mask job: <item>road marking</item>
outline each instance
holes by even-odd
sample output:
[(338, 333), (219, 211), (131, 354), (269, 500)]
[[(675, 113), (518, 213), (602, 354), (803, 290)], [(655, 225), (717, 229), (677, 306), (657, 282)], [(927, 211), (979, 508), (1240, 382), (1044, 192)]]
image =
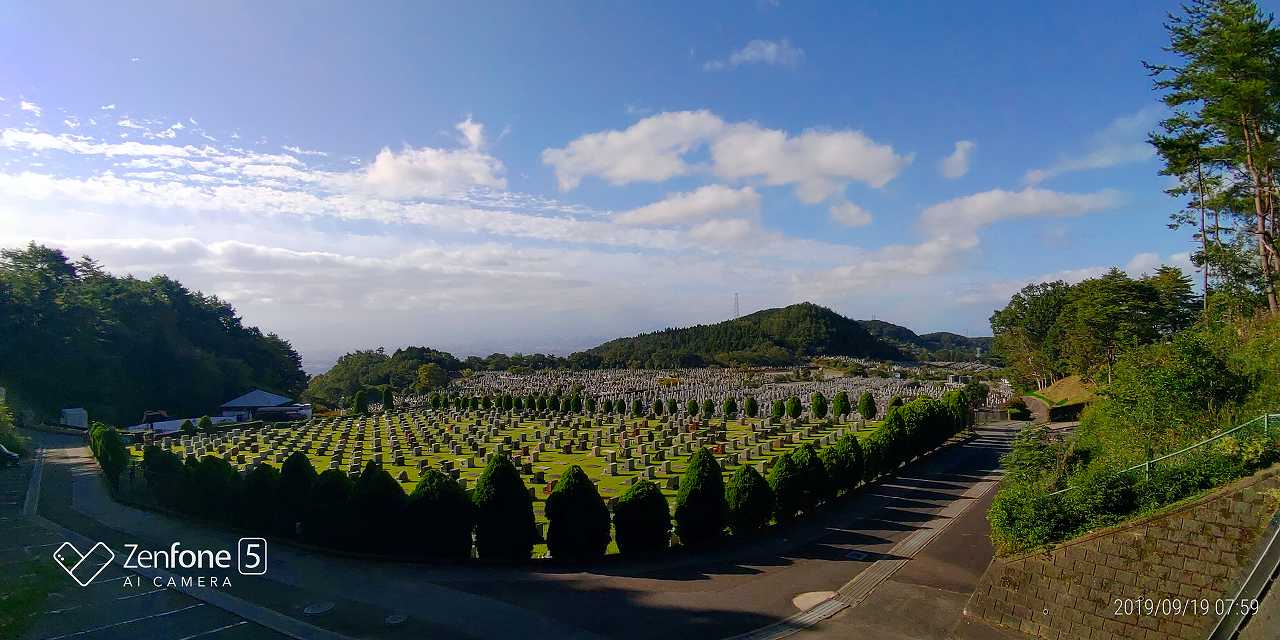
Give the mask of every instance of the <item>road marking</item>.
[(248, 620), (240, 620), (240, 621), (220, 627), (202, 632), (186, 636), (177, 640), (192, 640), (192, 639), (209, 635), (242, 625), (247, 624)]
[(46, 638), (43, 640), (57, 640), (79, 636), (84, 634), (91, 633), (142, 621), (171, 615), (206, 605), (201, 602), (173, 610), (132, 619), (79, 631), (72, 633)]
[(114, 599), (116, 600), (124, 600), (150, 595), (156, 593), (162, 592), (167, 590), (164, 588), (158, 588), (150, 591), (134, 594), (123, 596), (119, 596)]

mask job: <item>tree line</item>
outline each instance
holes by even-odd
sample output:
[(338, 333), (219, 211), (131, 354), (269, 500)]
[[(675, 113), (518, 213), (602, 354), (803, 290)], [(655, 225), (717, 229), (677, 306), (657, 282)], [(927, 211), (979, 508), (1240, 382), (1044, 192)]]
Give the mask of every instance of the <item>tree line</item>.
[(32, 243), (22, 249), (0, 250), (0, 382), (20, 420), (51, 420), (65, 407), (85, 407), (91, 415), (119, 425), (139, 422), (144, 411), (158, 409), (177, 415), (200, 415), (255, 386), (291, 396), (300, 393), (308, 382), (298, 354), (285, 339), (244, 324), (230, 303), (186, 288), (180, 282), (161, 275), (146, 280), (109, 274), (89, 256), (72, 261), (59, 250)]

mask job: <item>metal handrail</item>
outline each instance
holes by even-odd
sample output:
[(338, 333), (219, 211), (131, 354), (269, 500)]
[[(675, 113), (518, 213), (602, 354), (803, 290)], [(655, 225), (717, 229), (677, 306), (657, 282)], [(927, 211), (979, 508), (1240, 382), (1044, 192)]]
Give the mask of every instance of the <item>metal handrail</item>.
[[(1198, 448), (1251, 426), (1262, 421), (1264, 434), (1269, 434), (1270, 426), (1273, 422), (1280, 428), (1280, 414), (1266, 413), (1223, 432), (1174, 452), (1154, 458), (1114, 473), (1112, 477), (1142, 469), (1148, 477), (1151, 465)], [(1058, 495), (1075, 489), (1083, 485), (1075, 485), (1047, 494), (1048, 496)]]

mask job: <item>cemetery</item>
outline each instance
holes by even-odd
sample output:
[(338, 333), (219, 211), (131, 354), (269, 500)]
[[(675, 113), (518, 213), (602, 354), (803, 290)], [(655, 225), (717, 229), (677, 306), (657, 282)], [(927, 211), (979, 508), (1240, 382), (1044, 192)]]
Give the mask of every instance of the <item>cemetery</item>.
[[(139, 477), (160, 504), (183, 510), (181, 499), (166, 504), (165, 496), (187, 495), (214, 505), (201, 508), (210, 513), (242, 511), (236, 500), (254, 500), (250, 486), (279, 477), (287, 460), (303, 459), (323, 481), (348, 485), (341, 495), (352, 495), (359, 483), (376, 483), (399, 506), (425, 482), (447, 481), (463, 497), (477, 492), (482, 474), (509, 463), (512, 484), (532, 513), (532, 556), (547, 556), (546, 538), (554, 517), (548, 508), (558, 482), (570, 475), (610, 513), (624, 494), (650, 491), (679, 516), (680, 484), (712, 468), (714, 493), (722, 498), (730, 482), (755, 482), (771, 492), (764, 479), (791, 473), (789, 464), (816, 465), (819, 474), (840, 475), (822, 465), (857, 465), (837, 487), (805, 490), (832, 497), (863, 479), (862, 466), (876, 470), (876, 460), (863, 461), (862, 453), (895, 463), (882, 465), (887, 472), (923, 449), (922, 441), (937, 445), (968, 423), (970, 411), (991, 395), (970, 399), (959, 385), (853, 378), (749, 387), (740, 370), (684, 370), (667, 372), (622, 371), (560, 372), (519, 375), (489, 372), (454, 381), (446, 393), (398, 396), (387, 391), (381, 403), (370, 403), (362, 392), (349, 411), (294, 422), (254, 423), (175, 433), (146, 432), (126, 444), (131, 489)], [(817, 498), (776, 515), (779, 523), (816, 508)], [(208, 495), (220, 476), (237, 489), (219, 497)], [(917, 399), (904, 405), (896, 391), (911, 392)], [(352, 496), (343, 500), (356, 511), (362, 508)], [(773, 507), (766, 506), (762, 526), (769, 522)], [(928, 438), (909, 431), (936, 430)], [(811, 392), (806, 403), (796, 393)], [(835, 450), (849, 462), (836, 462)], [(537, 385), (556, 383), (549, 391)]]

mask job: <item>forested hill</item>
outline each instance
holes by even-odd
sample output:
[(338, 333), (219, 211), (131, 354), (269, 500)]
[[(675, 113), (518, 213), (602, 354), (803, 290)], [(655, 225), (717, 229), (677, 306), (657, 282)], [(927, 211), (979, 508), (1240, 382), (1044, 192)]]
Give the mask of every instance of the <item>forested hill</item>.
[(925, 334), (917, 334), (906, 327), (879, 320), (862, 320), (857, 321), (870, 333), (903, 349), (919, 360), (965, 361), (976, 359), (980, 348), (984, 356), (991, 353), (993, 337), (968, 337), (948, 332), (936, 332)]
[(810, 303), (802, 303), (780, 308), (764, 310), (736, 319), (713, 324), (670, 329), (609, 341), (586, 352), (600, 359), (599, 367), (679, 367), (746, 364), (755, 365), (791, 364), (811, 356), (834, 355), (900, 360), (908, 357), (902, 350), (873, 336), (860, 324), (823, 307)]
[(147, 280), (110, 275), (88, 257), (72, 262), (60, 251), (32, 244), (23, 249), (0, 251), (0, 387), (6, 388), (9, 406), (40, 419), (56, 419), (59, 408), (85, 407), (93, 420), (125, 425), (138, 423), (144, 410), (165, 410), (178, 418), (212, 413), (222, 403), (254, 387), (295, 397), (308, 383), (299, 356), (287, 341), (243, 324), (231, 304), (190, 290), (166, 276), (157, 276)]

